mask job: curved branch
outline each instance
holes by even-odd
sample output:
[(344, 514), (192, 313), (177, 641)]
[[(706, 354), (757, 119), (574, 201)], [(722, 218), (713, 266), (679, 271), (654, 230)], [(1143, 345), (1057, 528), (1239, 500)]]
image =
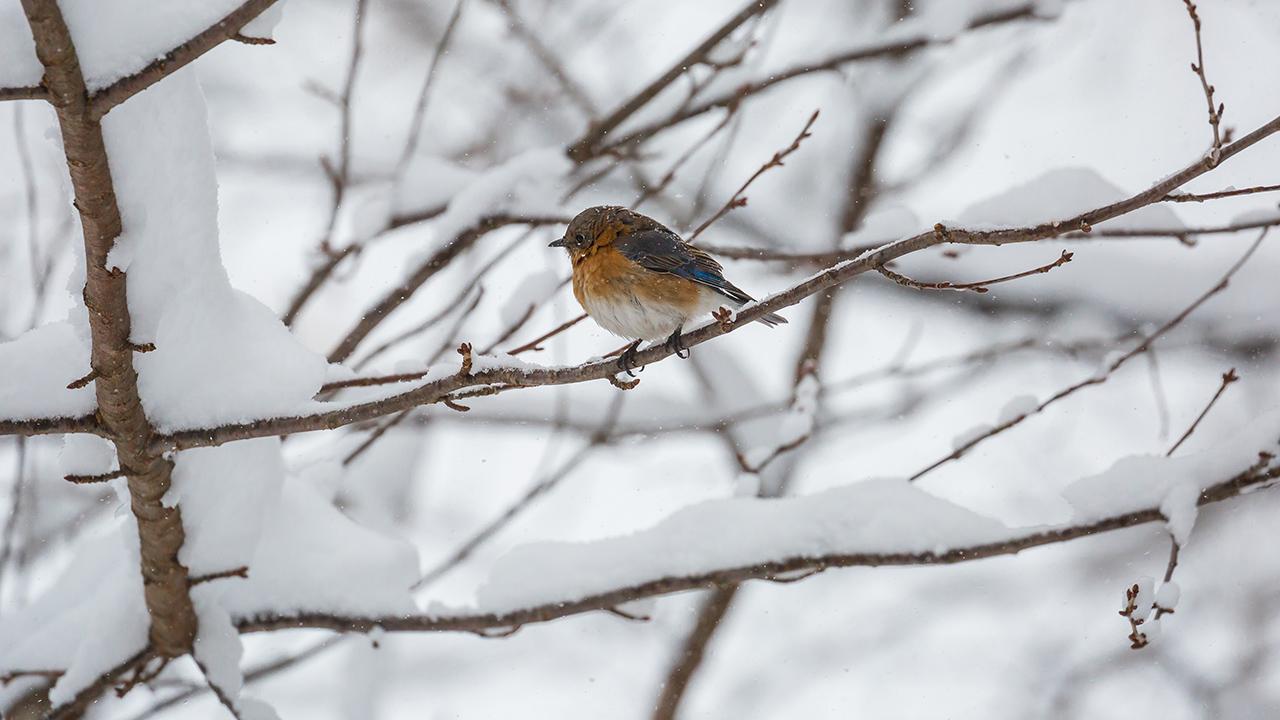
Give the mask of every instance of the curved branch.
[(182, 44), (169, 51), (140, 70), (117, 81), (93, 94), (90, 100), (89, 114), (94, 120), (98, 120), (113, 108), (167, 76), (187, 65), (225, 41), (233, 38), (240, 33), (242, 28), (276, 2), (276, 0), (248, 0), (217, 23)]
[[(665, 577), (593, 595), (504, 612), (463, 615), (419, 615), (372, 617), (349, 616), (325, 613), (265, 614), (237, 620), (241, 633), (296, 628), (327, 629), (342, 632), (368, 632), (378, 627), (386, 631), (479, 631), (512, 628), (610, 608), (639, 599), (695, 589), (715, 587), (756, 579), (774, 579), (804, 572), (820, 572), (831, 568), (858, 567), (948, 565), (1016, 553), (1033, 548), (1061, 543), (1093, 535), (1165, 520), (1158, 507), (1150, 507), (1085, 523), (1031, 532), (995, 542), (954, 548), (943, 551), (835, 554), (787, 558), (748, 566), (718, 569), (691, 575)], [(1280, 476), (1280, 466), (1262, 470), (1256, 466), (1205, 489), (1197, 500), (1200, 506), (1232, 498), (1258, 488)]]
[[(807, 297), (840, 284), (902, 256), (944, 243), (983, 245), (999, 245), (1052, 239), (1072, 230), (1097, 224), (1126, 214), (1161, 200), (1166, 194), (1217, 167), (1204, 158), (1133, 196), (1061, 221), (1052, 221), (1029, 227), (984, 231), (950, 230), (938, 224), (933, 231), (888, 244), (859, 258), (830, 267), (798, 284), (759, 303), (746, 306), (728, 319), (700, 327), (682, 336), (684, 347), (691, 347), (737, 329), (769, 313), (794, 305)], [(478, 385), (502, 384), (521, 387), (570, 384), (614, 377), (618, 365), (610, 360), (602, 360), (571, 367), (497, 367), (445, 377), (393, 396), (316, 414), (263, 419), (257, 421), (178, 431), (155, 439), (154, 450), (163, 451), (217, 445), (237, 440), (334, 428), (402, 411), (410, 407), (438, 402), (454, 391)], [(1232, 144), (1224, 147), (1219, 163), (1280, 131), (1280, 115)], [(662, 344), (636, 353), (636, 366), (658, 362), (673, 353)]]

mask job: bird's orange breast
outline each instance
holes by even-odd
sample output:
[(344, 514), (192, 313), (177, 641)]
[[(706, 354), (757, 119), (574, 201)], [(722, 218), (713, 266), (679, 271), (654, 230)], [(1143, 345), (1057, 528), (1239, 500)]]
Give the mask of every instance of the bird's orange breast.
[(631, 302), (633, 298), (643, 305), (677, 308), (691, 313), (699, 306), (700, 290), (696, 283), (673, 275), (646, 270), (624, 256), (610, 245), (603, 245), (591, 249), (575, 262), (573, 270), (573, 292), (580, 305), (587, 307), (586, 297), (614, 302)]

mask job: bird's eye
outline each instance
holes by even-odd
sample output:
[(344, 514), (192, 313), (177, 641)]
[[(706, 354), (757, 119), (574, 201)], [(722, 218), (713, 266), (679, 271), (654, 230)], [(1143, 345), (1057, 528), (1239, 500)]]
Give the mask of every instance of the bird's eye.
[(575, 242), (579, 245), (585, 245), (587, 241), (586, 236), (582, 233), (576, 233), (574, 237)]

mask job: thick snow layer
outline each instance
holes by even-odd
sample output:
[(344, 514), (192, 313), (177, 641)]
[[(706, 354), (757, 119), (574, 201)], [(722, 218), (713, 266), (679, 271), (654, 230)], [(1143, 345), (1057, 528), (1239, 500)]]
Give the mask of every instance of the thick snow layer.
[(738, 498), (711, 501), (682, 509), (651, 528), (632, 535), (587, 543), (546, 542), (517, 547), (498, 561), (489, 580), (478, 591), (479, 606), (485, 610), (517, 607), (578, 598), (658, 578), (694, 574), (718, 569), (749, 566), (768, 561), (833, 553), (942, 551), (951, 546), (993, 542), (1010, 535), (1003, 524), (926, 493), (901, 479), (872, 480), (807, 496), (772, 499)]
[[(499, 610), (558, 601), (569, 601), (644, 582), (794, 558), (832, 554), (942, 552), (955, 547), (1000, 541), (1035, 530), (1013, 528), (929, 494), (903, 481), (882, 478), (800, 497), (776, 499), (735, 498), (710, 501), (684, 508), (650, 528), (630, 535), (586, 543), (544, 542), (517, 547), (496, 562), (490, 578), (477, 594), (482, 610)], [(1072, 483), (1063, 493), (1076, 511), (1070, 524), (1077, 524), (1160, 505), (1172, 487), (1191, 487), (1192, 507), (1199, 490), (1245, 469), (1260, 450), (1273, 448), (1280, 433), (1280, 413), (1270, 413), (1210, 452), (1180, 458), (1132, 457), (1120, 461), (1107, 471)], [(1143, 599), (1149, 610), (1153, 590), (1147, 587)]]
[(414, 611), (409, 589), (418, 580), (418, 555), (411, 545), (363, 527), (348, 519), (303, 479), (286, 480), (278, 505), (266, 510), (272, 521), (265, 526), (250, 567), (248, 580), (225, 580), (227, 590), (220, 601), (234, 615), (244, 617), (267, 611), (283, 613), (307, 611), (388, 614)]
[(90, 370), (88, 346), (69, 322), (59, 322), (33, 329), (8, 342), (0, 343), (0, 416), (9, 419), (25, 419), (62, 416), (78, 416), (91, 413), (96, 406), (93, 383), (76, 390), (67, 390), (67, 384), (87, 374)]
[(1192, 455), (1173, 457), (1160, 455), (1134, 456), (1121, 459), (1105, 472), (1073, 482), (1062, 494), (1074, 508), (1076, 522), (1087, 522), (1108, 516), (1158, 506), (1164, 511), (1167, 499), (1173, 491), (1175, 502), (1169, 506), (1178, 519), (1176, 531), (1189, 531), (1195, 515), (1187, 516), (1189, 506), (1193, 509), (1200, 490), (1243, 471), (1255, 462), (1259, 451), (1275, 452), (1280, 430), (1280, 412), (1274, 411), (1257, 416), (1254, 421), (1227, 437), (1212, 449)]
[(180, 561), (195, 575), (214, 573), (249, 565), (253, 558), (267, 513), (278, 504), (284, 469), (279, 440), (275, 438), (261, 438), (214, 448), (193, 449), (178, 454), (166, 503), (180, 505), (187, 530), (185, 542), (179, 554)]
[(136, 356), (140, 391), (149, 417), (158, 428), (214, 424), (289, 412), (314, 395), (327, 373), (325, 361), (298, 343), (264, 304), (231, 288), (222, 265), (217, 242), (217, 192), (203, 96), (192, 72), (186, 68), (113, 110), (103, 121), (103, 130), (125, 231), (116, 244), (126, 249), (112, 255), (126, 266), (134, 342), (155, 342), (157, 350)]
[(0, 625), (0, 674), (12, 670), (35, 669), (66, 669), (50, 693), (54, 704), (65, 702), (102, 673), (146, 646), (149, 620), (144, 603), (137, 548), (136, 523), (128, 516), (103, 535), (86, 539), (65, 572), (36, 602), (6, 617)]
[[(125, 76), (138, 71), (220, 20), (242, 4), (244, 0), (170, 0), (161, 4), (145, 0), (60, 0), (59, 4), (72, 36), (90, 91), (98, 90)], [(31, 85), (39, 82), (41, 69), (35, 57), (28, 24), (17, 1), (7, 0), (0, 9), (0, 85)]]

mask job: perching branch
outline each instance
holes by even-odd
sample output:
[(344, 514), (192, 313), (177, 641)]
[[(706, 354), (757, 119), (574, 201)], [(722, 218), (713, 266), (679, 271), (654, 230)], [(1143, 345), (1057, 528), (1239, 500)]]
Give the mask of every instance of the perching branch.
[[(1206, 157), (1156, 183), (1152, 187), (1126, 199), (1063, 220), (1046, 222), (1035, 226), (985, 231), (974, 231), (937, 227), (933, 231), (890, 243), (858, 259), (835, 265), (761, 302), (741, 308), (729, 321), (712, 323), (682, 335), (683, 344), (688, 348), (737, 329), (768, 313), (794, 305), (809, 296), (835, 286), (909, 253), (944, 244), (998, 245), (1037, 241), (1057, 237), (1072, 228), (1101, 223), (1154, 203), (1178, 187), (1216, 167)], [(470, 386), (500, 384), (524, 387), (578, 383), (610, 377), (618, 371), (615, 361), (603, 360), (573, 367), (535, 368), (501, 366), (480, 369), (467, 376), (449, 376), (389, 397), (347, 406), (315, 414), (262, 419), (258, 421), (179, 431), (155, 440), (156, 450), (167, 450), (218, 445), (236, 440), (334, 428), (394, 413), (413, 406), (437, 402), (450, 393)], [(1223, 148), (1223, 161), (1280, 131), (1280, 116)], [(653, 364), (673, 353), (659, 345), (637, 352), (636, 365)], [(392, 293), (393, 307), (402, 302)]]

